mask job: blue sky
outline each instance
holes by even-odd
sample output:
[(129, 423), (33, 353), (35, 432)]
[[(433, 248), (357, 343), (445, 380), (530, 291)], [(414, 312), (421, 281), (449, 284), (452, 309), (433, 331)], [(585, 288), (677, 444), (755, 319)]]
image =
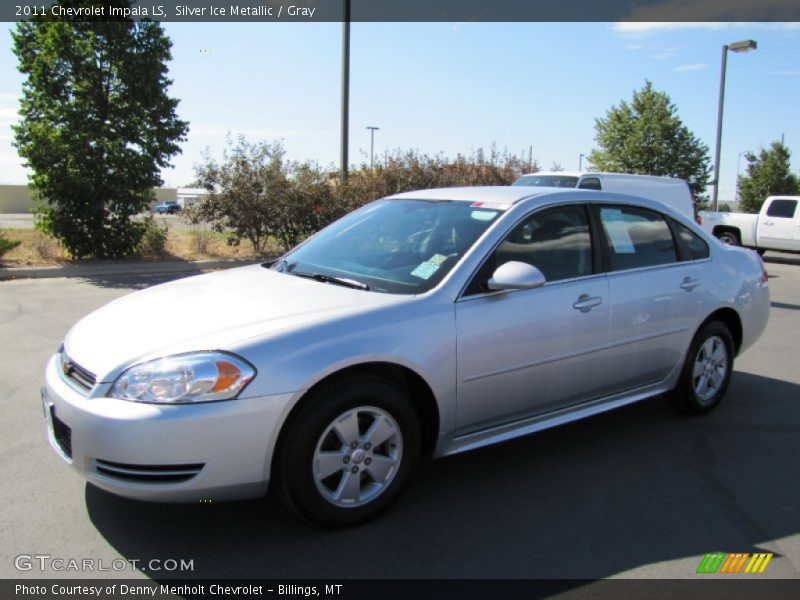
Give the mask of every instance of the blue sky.
[[(351, 163), (368, 162), (370, 124), (380, 127), (375, 136), (375, 150), (416, 148), (429, 153), (457, 154), (493, 144), (519, 154), (533, 145), (533, 156), (545, 170), (557, 161), (567, 170), (577, 170), (579, 155), (594, 148), (594, 120), (622, 99), (627, 99), (648, 80), (671, 96), (684, 123), (714, 151), (721, 46), (748, 37), (758, 41), (758, 51), (745, 54), (729, 54), (721, 168), (720, 200), (733, 197), (738, 153), (766, 145), (784, 135), (793, 155), (793, 169), (800, 170), (800, 24), (667, 23), (354, 23), (351, 32)], [(329, 23), (294, 24), (284, 23), (167, 23), (164, 28), (173, 41), (172, 94), (181, 99), (179, 115), (190, 122), (189, 138), (163, 177), (167, 186), (188, 185), (204, 148), (219, 154), (227, 132), (245, 134), (251, 141), (283, 139), (289, 158), (318, 160), (322, 166), (339, 162), (341, 24)], [(10, 125), (15, 119), (22, 79), (11, 51), (10, 24), (5, 22), (0, 43), (0, 183), (25, 183), (26, 173), (11, 144)]]

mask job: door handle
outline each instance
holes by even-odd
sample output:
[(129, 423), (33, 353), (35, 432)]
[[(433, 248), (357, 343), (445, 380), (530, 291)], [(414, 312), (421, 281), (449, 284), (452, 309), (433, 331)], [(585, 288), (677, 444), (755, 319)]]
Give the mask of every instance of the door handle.
[(680, 285), (680, 287), (688, 292), (692, 291), (696, 287), (700, 286), (700, 280), (695, 278), (685, 277), (683, 281)]
[(584, 313), (589, 312), (592, 308), (601, 304), (603, 299), (599, 297), (591, 297), (587, 294), (582, 294), (578, 299), (573, 305), (573, 308), (579, 310)]
[(770, 221), (767, 221), (763, 223), (765, 226), (774, 226), (774, 222)]

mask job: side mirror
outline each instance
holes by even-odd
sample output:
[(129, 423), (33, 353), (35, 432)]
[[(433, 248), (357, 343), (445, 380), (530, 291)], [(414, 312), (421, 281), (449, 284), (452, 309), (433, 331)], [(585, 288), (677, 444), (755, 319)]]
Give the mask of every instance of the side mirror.
[(489, 290), (503, 290), (532, 289), (541, 287), (546, 283), (546, 279), (542, 272), (537, 268), (529, 264), (516, 261), (510, 261), (505, 263), (495, 270), (492, 276), (487, 283)]

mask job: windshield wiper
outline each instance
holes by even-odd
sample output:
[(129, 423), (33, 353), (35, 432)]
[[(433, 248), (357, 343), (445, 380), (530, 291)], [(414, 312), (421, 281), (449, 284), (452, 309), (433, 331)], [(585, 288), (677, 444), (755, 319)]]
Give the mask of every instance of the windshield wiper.
[(329, 283), (366, 291), (370, 289), (370, 288), (367, 284), (351, 279), (313, 272), (309, 273), (305, 272), (291, 271), (287, 271), (291, 274), (297, 276), (306, 278), (325, 283)]

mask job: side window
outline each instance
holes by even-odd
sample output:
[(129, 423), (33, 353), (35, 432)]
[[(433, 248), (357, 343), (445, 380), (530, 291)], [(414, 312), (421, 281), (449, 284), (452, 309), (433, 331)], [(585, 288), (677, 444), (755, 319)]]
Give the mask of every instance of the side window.
[(592, 274), (591, 238), (586, 210), (582, 205), (552, 208), (536, 212), (525, 219), (514, 228), (488, 258), (464, 294), (469, 295), (486, 292), (485, 283), (499, 266), (510, 261), (516, 261), (528, 263), (540, 269), (548, 282), (563, 280)]
[(671, 220), (678, 234), (679, 242), (682, 247), (682, 253), (686, 260), (697, 260), (704, 259), (709, 257), (709, 248), (706, 242), (688, 228), (676, 221)]
[(578, 187), (580, 189), (587, 189), (600, 191), (602, 188), (601, 183), (599, 178), (593, 177), (587, 177), (582, 179)]
[(601, 222), (607, 239), (612, 271), (616, 271), (653, 266), (677, 262), (677, 255), (670, 229), (664, 218), (657, 213), (644, 209), (623, 206), (615, 207), (604, 206), (599, 209)]
[(797, 200), (781, 199), (777, 199), (772, 201), (767, 210), (767, 216), (783, 218), (793, 218), (798, 203)]

